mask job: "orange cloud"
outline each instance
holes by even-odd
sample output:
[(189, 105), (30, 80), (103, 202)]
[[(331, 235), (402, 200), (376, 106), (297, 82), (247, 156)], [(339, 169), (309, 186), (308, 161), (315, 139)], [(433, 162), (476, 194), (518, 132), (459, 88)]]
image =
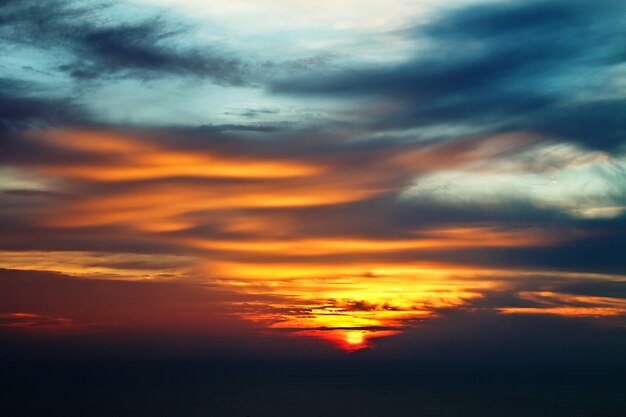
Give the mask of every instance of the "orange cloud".
[[(62, 272), (76, 276), (127, 280), (181, 280), (208, 283), (237, 294), (260, 298), (271, 296), (282, 301), (229, 303), (229, 314), (269, 328), (327, 340), (348, 351), (368, 347), (374, 338), (392, 335), (438, 314), (441, 309), (470, 308), (490, 291), (507, 290), (504, 280), (539, 271), (482, 265), (470, 259), (438, 256), (458, 251), (545, 247), (588, 236), (538, 227), (511, 227), (493, 222), (462, 222), (440, 226), (423, 223), (419, 226), (396, 224), (388, 206), (419, 172), (462, 164), (477, 163), (532, 143), (536, 139), (526, 135), (508, 135), (468, 140), (460, 143), (374, 150), (366, 149), (360, 153), (289, 156), (289, 149), (268, 158), (257, 148), (190, 150), (181, 142), (120, 132), (56, 130), (38, 133), (34, 141), (71, 157), (24, 168), (34, 175), (44, 176), (68, 195), (39, 208), (28, 220), (50, 241), (65, 243), (65, 233), (83, 238), (67, 250), (17, 250), (0, 252), (0, 267)], [(545, 313), (567, 315), (622, 315), (625, 306), (600, 299), (574, 299), (556, 294), (521, 294), (542, 306), (531, 308), (496, 307), (503, 313)], [(157, 253), (138, 253), (118, 248), (134, 238), (162, 245)], [(90, 250), (80, 246), (87, 236), (90, 243), (102, 241), (102, 249)], [(201, 309), (185, 313), (185, 320), (191, 322)], [(378, 198), (372, 209), (363, 214), (358, 211)]]
[(37, 138), (51, 146), (101, 156), (109, 161), (107, 165), (98, 165), (73, 163), (65, 166), (48, 166), (43, 169), (50, 174), (82, 180), (103, 181), (126, 181), (155, 179), (172, 177), (263, 178), (279, 178), (312, 175), (322, 171), (324, 167), (300, 162), (262, 159), (195, 151), (184, 151), (172, 149), (129, 135), (95, 131), (51, 131), (38, 134)]
[(538, 292), (523, 292), (519, 295), (523, 298), (530, 300), (542, 305), (539, 307), (518, 308), (508, 307), (500, 309), (504, 314), (546, 314), (563, 316), (568, 317), (594, 317), (617, 316), (626, 316), (626, 299), (618, 298), (564, 294), (548, 291), (540, 291)]

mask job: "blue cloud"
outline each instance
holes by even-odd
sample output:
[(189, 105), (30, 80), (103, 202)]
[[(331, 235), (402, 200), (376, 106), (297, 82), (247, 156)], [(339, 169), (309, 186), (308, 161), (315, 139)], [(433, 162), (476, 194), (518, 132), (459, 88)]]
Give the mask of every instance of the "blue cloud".
[(547, 2), (529, 1), (466, 6), (442, 14), (432, 23), (406, 30), (402, 33), (410, 39), (419, 40), (433, 46), (400, 65), (384, 64), (357, 66), (344, 70), (276, 80), (270, 87), (271, 92), (303, 96), (374, 97), (392, 99), (401, 104), (396, 110), (367, 123), (372, 129), (400, 129), (445, 124), (466, 124), (482, 126), (494, 131), (535, 131), (602, 150), (617, 151), (623, 147), (626, 115), (623, 98), (606, 96), (616, 93), (611, 87), (608, 73), (626, 60), (625, 31), (620, 21), (626, 13), (626, 7), (621, 3), (609, 0), (596, 2), (551, 0)]

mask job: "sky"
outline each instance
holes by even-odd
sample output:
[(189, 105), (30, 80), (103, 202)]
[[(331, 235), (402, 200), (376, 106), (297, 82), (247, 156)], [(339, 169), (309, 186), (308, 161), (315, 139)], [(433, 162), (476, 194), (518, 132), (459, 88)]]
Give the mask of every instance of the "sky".
[[(0, 7), (0, 354), (8, 361), (40, 361), (24, 370), (17, 365), (5, 380), (17, 399), (0, 403), (14, 415), (42, 415), (37, 407), (17, 414), (19, 400), (37, 392), (58, 408), (60, 415), (84, 415), (85, 409), (62, 402), (60, 392), (82, 389), (75, 380), (90, 377), (104, 392), (115, 393), (107, 365), (88, 372), (75, 365), (55, 391), (44, 390), (59, 361), (142, 359), (154, 365), (119, 365), (132, 393), (156, 363), (175, 382), (186, 369), (191, 380), (144, 391), (118, 405), (127, 411), (167, 392), (189, 406), (201, 386), (217, 395), (197, 409), (156, 407), (148, 411), (192, 415), (293, 415), (305, 392), (330, 399), (311, 408), (310, 415), (405, 415), (421, 403), (424, 417), (475, 410), (476, 415), (618, 415), (624, 404), (618, 394), (626, 369), (626, 229), (626, 6), (621, 0), (359, 0), (228, 0), (3, 0)], [(448, 378), (470, 384), (476, 374), (486, 376), (476, 389), (466, 385), (451, 392), (458, 402), (442, 410)], [(585, 393), (585, 402), (563, 405), (568, 391)], [(540, 398), (550, 390), (553, 408), (542, 408)], [(409, 395), (433, 388), (433, 395), (413, 401)], [(102, 402), (81, 391), (84, 406)], [(346, 382), (348, 387), (324, 386), (326, 379)], [(290, 400), (266, 400), (285, 389)], [(370, 380), (396, 381), (383, 389)], [(544, 370), (555, 378), (532, 379)], [(26, 375), (42, 382), (35, 389)], [(512, 385), (498, 385), (503, 374)]]

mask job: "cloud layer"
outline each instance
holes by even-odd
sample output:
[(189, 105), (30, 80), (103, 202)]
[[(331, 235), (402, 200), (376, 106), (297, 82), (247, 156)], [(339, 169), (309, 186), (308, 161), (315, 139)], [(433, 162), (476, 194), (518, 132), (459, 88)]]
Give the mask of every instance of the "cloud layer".
[[(207, 310), (243, 333), (271, 329), (274, 337), (322, 338), (348, 351), (363, 350), (450, 314), (484, 313), (486, 317), (553, 316), (623, 327), (626, 218), (625, 118), (623, 4), (602, 0), (592, 5), (579, 1), (461, 3), (425, 13), (404, 14), (373, 28), (331, 30), (347, 37), (341, 45), (321, 41), (328, 33), (298, 34), (312, 41), (306, 48), (279, 30), (242, 47), (220, 22), (184, 19), (184, 15), (129, 3), (4, 1), (0, 5), (0, 47), (7, 52), (8, 63), (0, 68), (0, 178), (0, 218), (4, 226), (0, 241), (0, 266), (15, 303), (1, 311), (3, 331), (17, 332), (58, 327), (77, 333), (111, 327), (114, 333), (126, 329), (121, 318), (136, 315), (135, 328), (155, 332), (154, 299), (172, 313), (171, 330), (179, 323), (201, 321)], [(98, 317), (76, 305), (64, 311), (40, 306), (73, 295), (74, 285), (86, 287)], [(94, 293), (131, 293), (138, 307), (118, 306), (109, 319)], [(33, 277), (49, 297), (21, 287), (14, 277)], [(366, 46), (371, 39), (388, 41), (388, 50)]]

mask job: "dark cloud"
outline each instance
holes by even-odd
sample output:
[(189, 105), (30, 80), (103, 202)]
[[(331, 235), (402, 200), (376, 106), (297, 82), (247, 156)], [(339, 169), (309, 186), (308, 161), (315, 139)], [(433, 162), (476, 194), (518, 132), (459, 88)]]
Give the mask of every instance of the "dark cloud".
[(622, 255), (626, 249), (626, 243), (624, 239), (626, 232), (623, 228), (623, 224), (616, 224), (618, 228), (607, 232), (600, 236), (571, 241), (560, 245), (540, 248), (536, 247), (530, 248), (512, 248), (493, 251), (492, 256), (503, 264), (524, 266), (531, 265), (561, 270), (592, 272), (605, 272), (619, 274), (626, 274), (626, 262)]
[(386, 97), (401, 102), (400, 108), (384, 114), (368, 124), (375, 129), (396, 129), (462, 123), (497, 131), (529, 130), (577, 142), (592, 148), (614, 151), (623, 146), (625, 111), (621, 100), (606, 100), (606, 91), (599, 87), (606, 82), (606, 73), (616, 64), (624, 62), (624, 31), (620, 21), (626, 13), (622, 3), (609, 0), (595, 2), (554, 0), (546, 3), (537, 1), (465, 6), (442, 14), (432, 22), (404, 32), (406, 36), (433, 44), (432, 48), (420, 51), (412, 60), (400, 65), (363, 67), (276, 81), (270, 89), (275, 92), (301, 95), (360, 96)]
[(70, 195), (63, 193), (41, 190), (17, 189), (10, 190), (4, 191), (4, 194), (11, 196), (27, 197), (31, 197), (35, 198), (39, 197), (44, 198), (57, 198), (62, 199), (71, 197)]
[[(202, 125), (196, 128), (196, 132), (207, 132), (209, 133), (214, 132), (218, 133), (225, 132), (240, 132), (273, 133), (288, 130), (292, 125), (292, 123), (284, 122), (282, 123), (268, 123), (246, 124), (226, 124)], [(255, 117), (247, 115), (246, 117)]]
[(578, 104), (568, 104), (556, 107), (546, 112), (545, 117), (536, 121), (534, 129), (545, 132), (549, 134), (579, 142), (595, 148), (608, 150), (623, 146), (626, 135), (626, 100), (620, 99), (611, 99), (588, 103)]
[[(18, 208), (22, 215), (1, 214), (0, 219), (5, 223), (4, 232), (0, 240), (0, 249), (7, 251), (27, 251), (31, 250), (50, 251), (90, 251), (116, 253), (156, 254), (165, 254), (172, 253), (176, 254), (189, 253), (189, 248), (185, 248), (175, 244), (160, 241), (148, 236), (126, 236), (126, 231), (116, 226), (66, 228), (60, 236), (58, 228), (43, 227), (37, 224), (37, 220), (46, 216), (45, 212), (32, 207), (33, 204), (40, 206), (42, 201), (27, 204), (9, 206), (7, 202), (3, 202), (3, 210), (15, 212)], [(50, 200), (42, 202), (51, 206), (55, 203)]]
[[(624, 223), (622, 218), (615, 221), (602, 221), (593, 228), (574, 220), (568, 222), (562, 221), (550, 224), (544, 221), (545, 230), (549, 230), (552, 235), (562, 237), (564, 241), (543, 245), (539, 244), (520, 247), (512, 247), (496, 242), (491, 247), (475, 248), (461, 248), (450, 251), (439, 251), (425, 250), (397, 253), (393, 258), (397, 261), (416, 259), (425, 259), (446, 262), (453, 262), (468, 265), (487, 265), (511, 268), (598, 273), (621, 274), (626, 273), (626, 262), (621, 254), (626, 250)], [(506, 230), (516, 230), (514, 225), (501, 225)], [(584, 238), (575, 238), (575, 234), (592, 235)], [(471, 223), (465, 219), (466, 225)]]
[[(623, 238), (626, 234), (626, 220), (623, 216), (618, 218), (589, 221), (561, 219), (553, 222), (543, 221), (535, 223), (553, 235), (561, 237), (563, 241), (546, 245), (531, 245), (523, 247), (500, 247), (496, 244), (489, 248), (464, 248), (456, 250), (452, 253), (441, 253), (425, 251), (420, 251), (420, 255), (432, 259), (453, 261), (468, 264), (485, 264), (505, 266), (516, 268), (531, 268), (558, 271), (622, 274), (626, 273), (626, 261), (622, 255), (626, 250), (626, 242)], [(515, 230), (515, 223), (509, 223), (505, 228), (509, 230)], [(479, 208), (474, 212), (480, 212)]]
[(89, 118), (84, 110), (69, 98), (60, 98), (48, 97), (36, 93), (34, 86), (17, 79), (0, 78), (0, 133), (7, 135), (11, 133), (18, 133), (21, 129), (53, 125), (61, 125), (82, 123)]
[(252, 119), (268, 115), (279, 114), (281, 109), (275, 108), (249, 108), (239, 112), (225, 112), (226, 115), (234, 115), (241, 116), (245, 118)]
[(133, 77), (144, 79), (169, 75), (192, 76), (210, 79), (217, 83), (231, 85), (242, 85), (248, 83), (245, 65), (237, 58), (228, 56), (214, 49), (187, 48), (176, 44), (176, 35), (189, 28), (160, 17), (126, 21), (107, 15), (113, 5), (102, 2), (88, 4), (55, 0), (46, 2), (29, 1), (8, 1), (0, 5), (3, 18), (0, 22), (0, 34), (5, 41), (43, 48), (62, 48), (72, 55), (68, 63), (60, 65), (58, 69), (77, 79), (97, 79), (110, 76)]
[(619, 298), (626, 299), (626, 281), (607, 281), (595, 280), (593, 281), (588, 281), (572, 283), (564, 283), (558, 288), (558, 292), (579, 295)]
[[(540, 274), (531, 274), (495, 277), (491, 277), (500, 283), (500, 288), (479, 290), (482, 296), (478, 298), (468, 299), (466, 306), (440, 309), (439, 312), (445, 315), (450, 310), (483, 311), (496, 311), (509, 308), (528, 309), (559, 307), (605, 307), (610, 304), (618, 305), (625, 298), (626, 281), (595, 277), (581, 277), (561, 275), (557, 273), (552, 275)], [(626, 318), (626, 311), (623, 310), (622, 314), (616, 314), (617, 320), (623, 322)], [(543, 297), (529, 297), (528, 294), (543, 294)], [(603, 297), (607, 299), (603, 302), (592, 297)], [(595, 321), (596, 317), (587, 321)], [(569, 319), (577, 320), (576, 316)], [(582, 315), (577, 318), (586, 318)], [(469, 278), (470, 282), (475, 278)], [(532, 314), (530, 309), (528, 315)]]

